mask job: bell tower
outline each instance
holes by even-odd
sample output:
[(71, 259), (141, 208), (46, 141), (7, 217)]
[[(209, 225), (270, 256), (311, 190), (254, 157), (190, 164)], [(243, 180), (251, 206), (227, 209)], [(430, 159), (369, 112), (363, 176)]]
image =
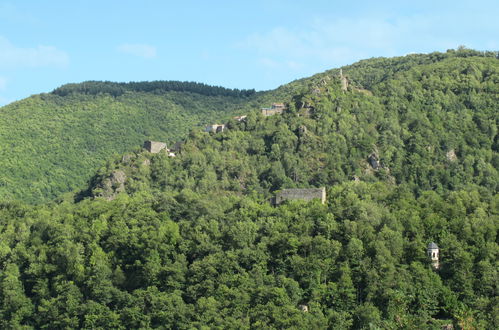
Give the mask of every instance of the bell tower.
[(439, 264), (439, 248), (436, 243), (432, 242), (430, 243), (429, 244), (427, 250), (427, 254), (431, 261), (434, 269), (439, 269), (440, 265)]

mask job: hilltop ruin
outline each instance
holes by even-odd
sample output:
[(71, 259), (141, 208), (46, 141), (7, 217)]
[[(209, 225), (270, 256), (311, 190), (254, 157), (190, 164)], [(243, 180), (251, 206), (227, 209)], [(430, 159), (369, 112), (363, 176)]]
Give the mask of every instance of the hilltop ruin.
[(273, 205), (278, 205), (288, 200), (299, 200), (310, 201), (314, 199), (320, 199), (323, 205), (326, 201), (326, 190), (324, 186), (320, 188), (312, 188), (290, 189), (284, 189), (276, 193), (276, 194), (272, 201)]

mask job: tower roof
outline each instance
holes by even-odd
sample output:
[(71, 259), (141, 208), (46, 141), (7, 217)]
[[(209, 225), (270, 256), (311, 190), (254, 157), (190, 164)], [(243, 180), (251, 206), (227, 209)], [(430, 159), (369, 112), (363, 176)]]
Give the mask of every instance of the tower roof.
[(438, 245), (436, 243), (432, 242), (428, 244), (428, 249), (439, 249)]

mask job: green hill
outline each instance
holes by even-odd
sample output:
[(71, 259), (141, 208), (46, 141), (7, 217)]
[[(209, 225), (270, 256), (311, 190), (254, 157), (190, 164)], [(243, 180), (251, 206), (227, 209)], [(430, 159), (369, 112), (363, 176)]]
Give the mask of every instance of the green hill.
[[(450, 56), (434, 62), (410, 65), (406, 64), (407, 68), (386, 76), (368, 90), (354, 79), (362, 71), (369, 72), (380, 63), (376, 60), (345, 68), (343, 72), (349, 81), (348, 89), (343, 91), (337, 69), (306, 80), (298, 81), (266, 95), (281, 93), (279, 98), (288, 102), (289, 108), (284, 114), (267, 117), (260, 115), (258, 110), (250, 112), (244, 122), (228, 121), (228, 132), (210, 137), (199, 130), (192, 132), (183, 148), (182, 157), (175, 161), (170, 179), (172, 186), (192, 189), (229, 190), (244, 194), (259, 193), (265, 194), (282, 188), (332, 185), (355, 179), (368, 182), (382, 181), (393, 184), (406, 184), (418, 195), (420, 191), (431, 190), (441, 193), (473, 185), (481, 187), (492, 193), (497, 193), (499, 176), (497, 172), (499, 166), (497, 131), (499, 91), (498, 60), (494, 57), (464, 57)], [(395, 67), (398, 62), (413, 62), (412, 57), (391, 59)], [(382, 60), (385, 66), (392, 67), (390, 60)], [(432, 56), (418, 55), (424, 58)]]
[(87, 83), (65, 85), (48, 94), (36, 95), (0, 108), (0, 158), (2, 162), (0, 169), (0, 198), (5, 199), (16, 199), (32, 202), (39, 202), (52, 199), (63, 193), (82, 187), (96, 169), (114, 154), (120, 154), (140, 144), (147, 139), (160, 140), (172, 143), (185, 136), (190, 129), (221, 120), (225, 120), (241, 112), (241, 107), (255, 95), (254, 91), (238, 91), (194, 83), (162, 82), (120, 84), (105, 82), (85, 82)]
[[(86, 189), (45, 205), (27, 206), (17, 202), (0, 203), (0, 328), (209, 328), (250, 329), (259, 328), (334, 329), (438, 329), (451, 326), (457, 329), (496, 329), (499, 325), (498, 275), (499, 179), (498, 111), (499, 97), (499, 63), (497, 54), (464, 50), (367, 61), (322, 73), (246, 99), (240, 109), (249, 109), (245, 121), (229, 120), (223, 132), (207, 133), (198, 128), (191, 130), (174, 158), (162, 153), (152, 154), (140, 148), (141, 140), (135, 148), (109, 159), (92, 177)], [(326, 187), (326, 202), (295, 200), (272, 206), (269, 199), (284, 188)], [(282, 101), (289, 106), (282, 114), (264, 117), (257, 106)], [(440, 268), (434, 269), (426, 247), (433, 242), (440, 247)]]
[[(50, 200), (62, 194), (82, 187), (96, 169), (114, 154), (121, 154), (139, 145), (146, 139), (166, 141), (171, 144), (185, 137), (190, 130), (210, 123), (223, 121), (273, 103), (287, 101), (293, 109), (315, 102), (317, 107), (342, 106), (323, 93), (331, 78), (338, 76), (338, 69), (293, 82), (272, 91), (256, 93), (252, 90), (235, 90), (195, 83), (164, 81), (133, 83), (89, 82), (65, 85), (48, 94), (36, 95), (0, 108), (0, 157), (3, 165), (0, 169), (0, 198), (13, 200), (17, 199), (33, 203)], [(487, 68), (482, 72), (472, 66), (490, 66), (496, 53), (485, 53), (462, 49), (461, 50), (388, 59), (384, 58), (365, 60), (343, 68), (352, 88), (373, 94), (368, 103), (370, 108), (375, 108), (376, 116), (369, 118), (369, 126), (360, 126), (360, 131), (375, 130), (374, 134), (389, 134), (395, 139), (402, 139), (412, 127), (395, 127), (395, 122), (410, 112), (414, 118), (405, 118), (420, 126), (418, 134), (424, 134), (428, 126), (425, 122), (443, 114), (441, 107), (430, 113), (432, 104), (420, 98), (427, 98), (431, 90), (439, 91), (441, 95), (429, 95), (444, 109), (455, 106), (448, 102), (458, 102), (470, 112), (476, 107), (489, 107), (488, 123), (475, 115), (473, 123), (480, 121), (478, 137), (471, 133), (469, 138), (479, 139), (482, 134), (494, 134), (494, 122), (490, 122), (490, 111), (497, 110), (493, 104), (475, 104), (476, 94), (484, 91), (491, 98), (497, 85)], [(374, 141), (380, 137), (364, 132), (365, 143), (370, 143), (382, 148), (385, 143), (403, 143), (403, 141), (389, 141), (386, 135), (383, 141)], [(355, 126), (357, 117), (347, 116), (342, 123), (348, 126), (341, 128), (360, 138)], [(437, 151), (442, 147), (449, 152), (459, 147), (450, 136), (449, 145), (442, 146), (443, 141), (429, 141)], [(457, 83), (484, 84), (480, 86), (469, 85), (463, 95), (447, 93), (461, 87)], [(435, 72), (416, 72), (437, 63), (441, 63), (441, 69), (431, 67)], [(439, 118), (443, 120), (460, 121), (465, 112), (461, 111), (452, 118)], [(355, 95), (344, 98), (346, 103), (357, 102), (361, 96)], [(452, 73), (447, 73), (447, 62), (457, 65)], [(412, 107), (422, 108), (423, 112), (408, 111), (409, 102)], [(353, 116), (369, 116), (359, 109)], [(383, 157), (393, 157), (392, 152), (384, 153)], [(426, 118), (421, 122), (418, 117), (426, 113)], [(313, 94), (312, 90), (322, 90), (321, 94)], [(464, 78), (470, 81), (449, 81)], [(381, 112), (387, 112), (387, 116), (380, 116)], [(382, 126), (375, 120), (383, 120)], [(486, 102), (494, 102), (494, 97)], [(467, 74), (460, 76), (465, 69)], [(403, 108), (390, 109), (394, 106)], [(437, 129), (448, 129), (444, 126)]]

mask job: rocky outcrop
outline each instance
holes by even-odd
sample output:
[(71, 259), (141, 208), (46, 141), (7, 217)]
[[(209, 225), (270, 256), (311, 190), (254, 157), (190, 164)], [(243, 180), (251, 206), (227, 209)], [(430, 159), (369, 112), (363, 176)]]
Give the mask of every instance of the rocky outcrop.
[(306, 135), (307, 131), (307, 127), (304, 125), (300, 125), (298, 129), (298, 135), (301, 137), (305, 135)]
[(369, 163), (374, 170), (377, 170), (381, 168), (381, 163), (380, 165), (379, 157), (377, 153), (373, 153), (369, 155), (368, 158)]
[(94, 196), (104, 198), (109, 201), (115, 199), (118, 194), (125, 191), (125, 184), (127, 177), (124, 171), (120, 170), (114, 170), (109, 177), (103, 180), (98, 188), (94, 190)]
[(446, 157), (448, 161), (453, 162), (457, 160), (457, 156), (454, 149), (449, 150), (446, 154)]

